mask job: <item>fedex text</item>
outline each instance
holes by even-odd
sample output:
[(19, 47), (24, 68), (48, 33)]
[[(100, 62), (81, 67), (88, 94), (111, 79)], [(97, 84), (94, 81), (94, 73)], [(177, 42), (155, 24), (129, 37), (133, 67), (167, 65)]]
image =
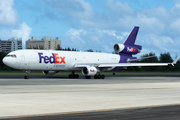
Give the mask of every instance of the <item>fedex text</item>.
[(96, 70), (91, 69), (93, 70), (91, 70), (90, 68), (90, 72), (96, 72)]
[(130, 52), (135, 52), (137, 51), (133, 48), (131, 48), (127, 47), (127, 51)]
[(43, 62), (47, 64), (47, 63), (51, 63), (52, 65), (52, 63), (59, 64), (66, 64), (65, 59), (65, 57), (62, 57), (57, 54), (59, 53), (52, 53), (52, 56), (46, 56), (42, 54), (44, 53), (38, 53), (39, 57), (39, 63), (43, 63)]

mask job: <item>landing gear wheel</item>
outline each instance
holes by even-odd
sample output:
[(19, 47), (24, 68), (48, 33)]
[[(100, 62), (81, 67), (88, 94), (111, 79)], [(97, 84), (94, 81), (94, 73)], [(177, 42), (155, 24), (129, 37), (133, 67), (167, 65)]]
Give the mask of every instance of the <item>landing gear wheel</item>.
[(24, 70), (25, 73), (26, 71), (25, 77), (24, 75), (24, 79), (29, 79), (29, 77), (28, 72), (30, 71)]
[(98, 79), (101, 79), (101, 75), (98, 75)]
[(29, 79), (29, 77), (30, 76), (26, 75), (25, 74), (24, 79)]
[(72, 74), (69, 74), (69, 78), (72, 78)]
[(103, 75), (94, 75), (94, 79), (104, 79), (106, 77)]
[(69, 74), (69, 78), (74, 78), (78, 79), (79, 77), (79, 75), (74, 73), (74, 71), (72, 71), (72, 74)]
[(104, 79), (106, 77), (103, 75), (101, 75), (101, 79)]
[(78, 73), (77, 75), (76, 73), (75, 78), (77, 78), (78, 80), (79, 76)]
[(94, 79), (97, 79), (99, 77), (96, 75), (94, 75)]
[(91, 79), (91, 76), (85, 76), (85, 79)]
[(77, 76), (74, 74), (73, 73), (72, 78), (75, 78)]

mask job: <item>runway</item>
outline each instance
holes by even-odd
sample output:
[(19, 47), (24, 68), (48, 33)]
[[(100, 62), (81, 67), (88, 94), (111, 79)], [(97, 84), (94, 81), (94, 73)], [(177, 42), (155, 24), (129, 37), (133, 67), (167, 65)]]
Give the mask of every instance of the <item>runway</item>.
[[(151, 110), (157, 111), (157, 113), (160, 117), (164, 117), (165, 110), (169, 113), (173, 113), (174, 118), (180, 119), (179, 113), (180, 107), (180, 81), (179, 77), (114, 77), (110, 77), (110, 76), (103, 80), (101, 79), (80, 79), (56, 78), (32, 78), (27, 80), (23, 79), (0, 79), (0, 119), (10, 118), (25, 119), (32, 117), (36, 119), (40, 117), (33, 117), (36, 116), (41, 116), (43, 120), (49, 116), (52, 118), (56, 116), (56, 118), (65, 116), (66, 119), (69, 116), (78, 115), (74, 118), (82, 118), (83, 115), (87, 120), (92, 117), (87, 115), (97, 115), (92, 119), (97, 119), (99, 115), (105, 115), (100, 117), (101, 119), (110, 118), (116, 119), (112, 116), (116, 116), (119, 120), (119, 115), (124, 116), (124, 119), (126, 119), (125, 115), (130, 116), (134, 116), (133, 119), (138, 118), (138, 114), (134, 114), (135, 112), (144, 110), (147, 111), (151, 109), (148, 113), (155, 113)], [(142, 118), (151, 118), (147, 116), (139, 117)], [(156, 106), (162, 106), (155, 110)], [(157, 110), (162, 109), (162, 113)], [(163, 107), (167, 107), (164, 110)], [(129, 114), (124, 114), (127, 112)]]

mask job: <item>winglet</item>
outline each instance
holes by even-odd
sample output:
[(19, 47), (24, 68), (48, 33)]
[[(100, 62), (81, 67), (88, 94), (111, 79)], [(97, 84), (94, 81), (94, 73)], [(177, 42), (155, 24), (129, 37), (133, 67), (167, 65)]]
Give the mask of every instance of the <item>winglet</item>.
[(173, 67), (174, 65), (175, 64), (176, 64), (179, 58), (178, 56), (171, 64)]

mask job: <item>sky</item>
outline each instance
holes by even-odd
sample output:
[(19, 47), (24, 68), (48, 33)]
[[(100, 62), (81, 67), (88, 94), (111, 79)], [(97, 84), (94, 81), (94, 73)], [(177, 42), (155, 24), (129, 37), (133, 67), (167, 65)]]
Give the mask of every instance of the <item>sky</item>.
[(57, 36), (62, 43), (61, 47), (64, 48), (70, 47), (71, 48), (75, 48), (81, 51), (84, 51), (88, 49), (109, 53), (113, 53), (113, 46), (118, 43), (123, 44), (129, 34), (135, 25), (140, 27), (136, 41), (136, 44), (142, 45), (142, 52), (137, 56), (141, 56), (147, 53), (153, 52), (158, 56), (162, 53), (169, 52), (174, 60), (175, 56), (180, 56), (179, 48), (180, 44), (180, 0), (0, 0), (0, 40), (6, 40), (14, 37), (17, 39), (22, 37), (23, 43), (23, 48), (25, 48), (25, 41), (32, 37), (37, 37), (39, 40), (44, 37), (52, 37), (54, 40)]

